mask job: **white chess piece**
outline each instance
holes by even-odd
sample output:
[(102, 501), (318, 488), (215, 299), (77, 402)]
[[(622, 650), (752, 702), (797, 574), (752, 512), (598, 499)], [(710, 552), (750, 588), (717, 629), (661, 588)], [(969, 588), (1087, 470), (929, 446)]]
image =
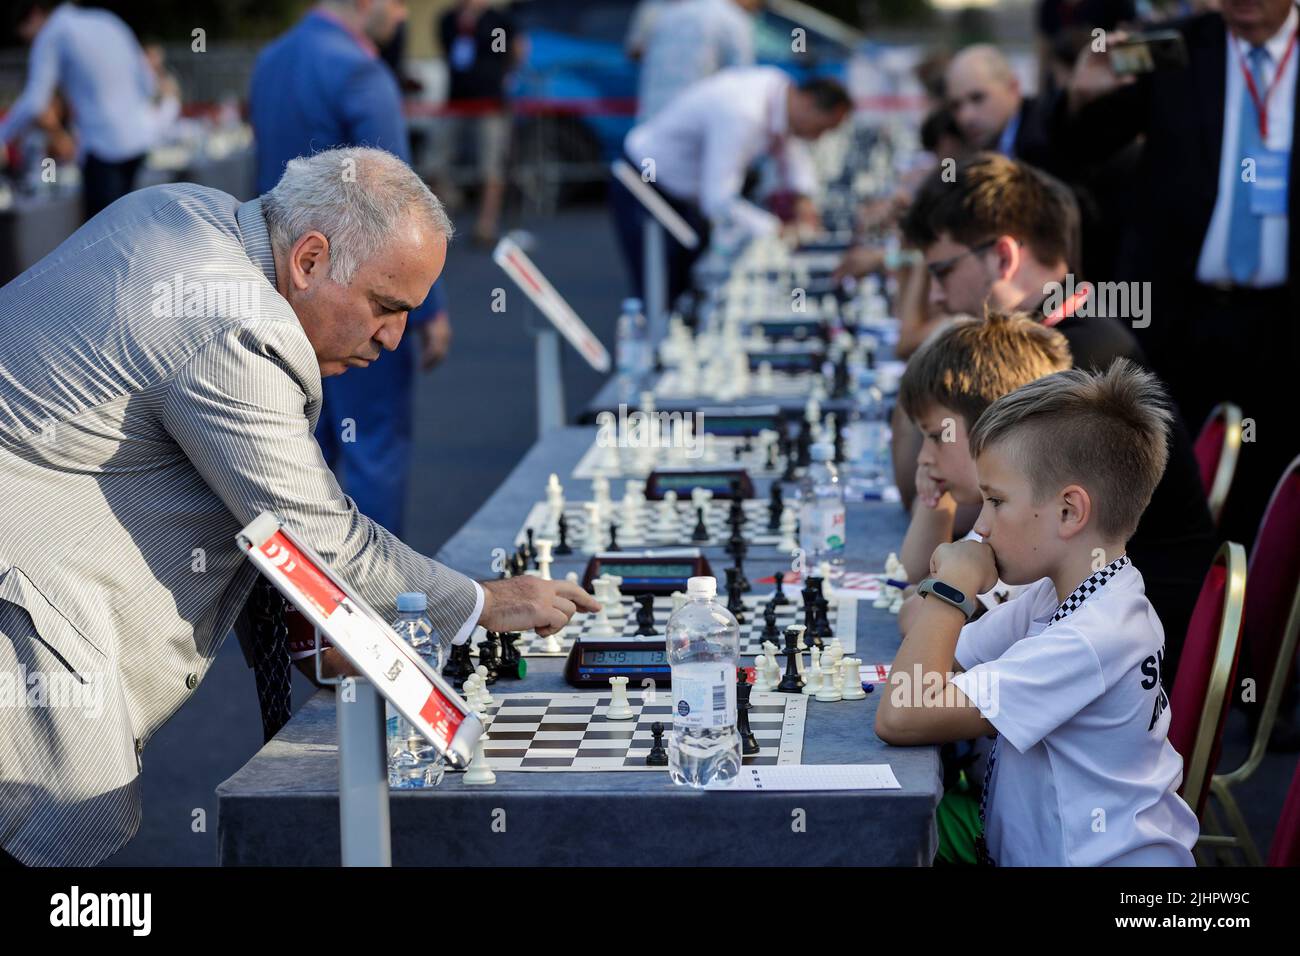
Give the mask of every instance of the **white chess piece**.
[(491, 694), (488, 688), (487, 682), (488, 670), (485, 665), (480, 664), (475, 668), (475, 672), (478, 678), (478, 684), (479, 692), (482, 702), (485, 707), (490, 705), (495, 702), (495, 698)]
[(830, 655), (834, 662), (838, 665), (839, 661), (844, 658), (845, 652), (839, 637), (834, 637), (826, 649), (826, 653)]
[(821, 561), (819, 565), (818, 571), (823, 580), (822, 592), (824, 597), (830, 602), (834, 599), (835, 591), (831, 583), (832, 566), (830, 561)]
[(490, 738), (485, 731), (477, 740), (472, 759), (464, 775), (463, 782), (467, 785), (489, 785), (496, 783), (496, 776), (486, 756), (486, 743)]
[(552, 553), (554, 542), (548, 539), (540, 538), (535, 540), (538, 554), (537, 553), (538, 574), (542, 580), (551, 580), (550, 568), (553, 560)]
[(802, 691), (804, 695), (812, 696), (821, 688), (821, 649), (814, 645), (811, 649), (810, 654), (811, 662), (809, 668), (804, 672), (805, 683)]
[(754, 679), (753, 684), (755, 692), (766, 692), (771, 690), (772, 688), (768, 681), (768, 664), (766, 655), (761, 654), (755, 656), (754, 663)]
[(548, 479), (545, 492), (550, 516), (553, 521), (558, 521), (558, 517), (562, 513), (564, 500), (563, 488), (556, 474), (552, 472)]
[(670, 597), (671, 603), (671, 612), (674, 613), (684, 606), (687, 600), (686, 593), (679, 591), (673, 591)]
[(623, 602), (623, 595), (620, 589), (623, 578), (616, 575), (605, 574), (601, 576), (607, 580), (607, 593), (609, 602), (608, 615), (613, 622), (621, 623), (627, 619), (627, 609)]
[(630, 705), (627, 692), (628, 678), (624, 676), (616, 676), (609, 679), (612, 696), (606, 715), (609, 720), (627, 720), (635, 717), (635, 713)]
[(829, 654), (823, 654), (821, 661), (821, 668), (820, 679), (821, 685), (815, 696), (816, 700), (824, 702), (833, 702), (842, 700), (842, 696), (838, 679), (837, 668)]
[(583, 553), (590, 554), (603, 550), (604, 545), (601, 534), (601, 518), (600, 507), (597, 502), (583, 502), (585, 514), (585, 533), (582, 548)]
[(658, 505), (657, 532), (660, 537), (674, 537), (678, 534), (679, 518), (677, 506), (678, 497), (676, 491), (668, 490)]
[(563, 646), (560, 637), (566, 628), (561, 629), (549, 635), (542, 639), (541, 652), (548, 654), (557, 654), (562, 652)]
[(592, 623), (590, 633), (592, 637), (602, 638), (615, 636), (616, 632), (607, 614), (608, 606), (602, 601), (601, 609), (596, 613)]
[(788, 554), (795, 551), (800, 547), (796, 536), (797, 522), (798, 518), (794, 508), (787, 505), (781, 514), (779, 525), (780, 537), (777, 547), (780, 552)]
[(844, 700), (856, 700), (866, 698), (866, 693), (862, 686), (861, 675), (861, 660), (853, 657), (846, 657), (840, 661), (840, 665), (842, 681), (841, 688), (841, 695)]
[(760, 363), (757, 376), (756, 389), (757, 393), (764, 395), (772, 393), (775, 388), (775, 379), (771, 362), (764, 361)]

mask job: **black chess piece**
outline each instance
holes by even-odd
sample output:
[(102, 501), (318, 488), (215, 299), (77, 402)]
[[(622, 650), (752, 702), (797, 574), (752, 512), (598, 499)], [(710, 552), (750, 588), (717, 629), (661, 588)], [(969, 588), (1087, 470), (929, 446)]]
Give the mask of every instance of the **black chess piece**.
[(691, 536), (691, 540), (697, 542), (706, 542), (709, 538), (708, 528), (705, 521), (703, 507), (696, 507), (697, 521)]
[(638, 605), (636, 613), (636, 621), (637, 627), (636, 636), (656, 636), (658, 632), (655, 627), (654, 612), (654, 594), (640, 594), (636, 598)]
[(845, 460), (844, 430), (841, 424), (841, 419), (839, 413), (831, 413), (835, 424), (833, 443), (833, 459), (836, 464), (843, 464)]
[(772, 531), (779, 530), (781, 516), (784, 510), (783, 494), (781, 485), (777, 482), (773, 482), (770, 489), (769, 496), (767, 530)]
[(796, 480), (797, 452), (795, 444), (791, 438), (783, 432), (782, 437), (782, 451), (784, 458), (784, 467), (780, 481), (785, 482), (792, 482)]
[(834, 633), (828, 617), (829, 600), (823, 596), (818, 598), (815, 604), (816, 609), (815, 618), (816, 636), (825, 639), (830, 639), (834, 637)]
[(443, 675), (451, 679), (454, 686), (458, 689), (462, 688), (466, 679), (474, 673), (471, 642), (467, 641), (460, 645), (453, 645), (452, 650), (447, 662), (444, 666)]
[(526, 529), (526, 554), (528, 566), (532, 568), (537, 568), (537, 550), (534, 539), (534, 529), (530, 527)]
[(484, 639), (479, 645), (479, 665), (484, 667), (487, 672), (485, 683), (490, 684), (495, 683), (498, 677), (498, 666), (499, 662), (498, 649), (498, 634), (488, 630)]
[(764, 620), (764, 628), (761, 634), (762, 640), (774, 640), (780, 638), (780, 632), (777, 626), (777, 620), (778, 616), (775, 602), (769, 602), (765, 605), (763, 614)]
[(751, 727), (749, 716), (753, 686), (748, 682), (745, 668), (737, 668), (737, 731), (742, 743), (742, 756), (751, 756), (760, 752), (760, 747)]
[(566, 518), (562, 513), (558, 520), (558, 542), (555, 547), (553, 553), (556, 555), (567, 555), (572, 553), (572, 549), (567, 540), (567, 536), (568, 526)]
[(850, 380), (848, 362), (848, 350), (842, 350), (836, 363), (834, 369), (832, 392), (832, 397), (839, 399), (847, 398), (849, 394), (849, 386)]
[(734, 568), (727, 568), (726, 573), (726, 586), (728, 595), (727, 608), (735, 617), (738, 623), (744, 623), (745, 619), (744, 614), (743, 592), (739, 589), (739, 583)]
[(500, 634), (501, 649), (497, 672), (500, 677), (512, 679), (523, 679), (527, 672), (527, 661), (515, 645), (522, 635), (517, 632), (505, 632)]
[(803, 683), (798, 671), (798, 660), (801, 652), (798, 648), (800, 629), (796, 626), (786, 627), (784, 636), (785, 642), (785, 649), (777, 653), (787, 658), (786, 672), (775, 690), (784, 693), (802, 693)]
[(613, 552), (621, 551), (617, 538), (618, 525), (612, 522), (609, 527), (609, 544), (607, 550)]
[(665, 729), (663, 722), (655, 721), (651, 726), (651, 732), (653, 736), (652, 746), (646, 760), (646, 766), (667, 766), (668, 762), (667, 752), (663, 745), (663, 740)]
[(777, 450), (776, 443), (769, 442), (766, 447), (766, 457), (764, 465), (766, 471), (770, 473), (776, 469), (775, 455)]
[(782, 571), (776, 571), (773, 575), (775, 587), (774, 594), (770, 602), (777, 606), (789, 604), (790, 600), (783, 590), (785, 573)]
[(743, 563), (749, 547), (745, 541), (741, 540), (733, 552), (734, 560), (734, 567), (737, 573), (737, 580), (742, 593), (748, 593), (752, 590), (752, 586), (744, 570)]
[(798, 435), (796, 441), (797, 466), (801, 468), (808, 468), (811, 464), (810, 450), (812, 443), (812, 431), (810, 423), (804, 421)]
[(804, 615), (804, 637), (805, 643), (810, 649), (813, 645), (821, 649), (825, 646), (821, 637), (817, 632), (816, 624), (817, 604), (815, 597), (806, 597), (803, 609)]
[(807, 587), (811, 589), (814, 593), (815, 598), (819, 599), (824, 596), (824, 578), (818, 574), (812, 574), (807, 579)]

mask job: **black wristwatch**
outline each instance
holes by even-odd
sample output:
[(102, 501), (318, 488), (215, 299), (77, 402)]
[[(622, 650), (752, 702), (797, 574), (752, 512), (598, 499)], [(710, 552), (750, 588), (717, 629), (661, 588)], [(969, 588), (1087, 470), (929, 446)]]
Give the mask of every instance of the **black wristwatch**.
[(972, 597), (968, 597), (964, 592), (936, 578), (931, 577), (923, 580), (917, 585), (917, 593), (923, 597), (927, 597), (931, 595), (961, 611), (968, 621), (977, 609), (976, 600)]

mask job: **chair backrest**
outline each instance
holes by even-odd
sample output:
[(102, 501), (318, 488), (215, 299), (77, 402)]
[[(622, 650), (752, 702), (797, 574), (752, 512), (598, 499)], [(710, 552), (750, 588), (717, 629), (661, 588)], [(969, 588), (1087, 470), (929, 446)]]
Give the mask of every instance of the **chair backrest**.
[(1300, 587), (1300, 455), (1290, 463), (1275, 488), (1264, 514), (1250, 558), (1247, 585), (1250, 596), (1243, 619), (1243, 637), (1255, 666), (1257, 682), (1257, 699), (1263, 701), (1268, 695), (1280, 653), (1288, 643), (1291, 648), (1283, 667), (1288, 669), (1294, 664), (1296, 632), (1300, 627), (1300, 613), (1296, 613)]
[(1193, 448), (1211, 514), (1216, 526), (1230, 490), (1241, 446), (1241, 409), (1232, 403), (1221, 403), (1211, 411), (1195, 441)]
[(1218, 760), (1222, 734), (1228, 708), (1227, 692), (1234, 679), (1240, 643), (1246, 584), (1246, 559), (1243, 546), (1234, 542), (1224, 542), (1208, 572), (1194, 608), (1180, 658), (1170, 704), (1172, 712), (1168, 738), (1185, 760), (1181, 792), (1199, 818), (1208, 794), (1211, 774)]
[(1300, 866), (1300, 761), (1298, 761), (1296, 771), (1292, 779), (1274, 835), (1267, 860), (1265, 865), (1280, 867), (1293, 867)]

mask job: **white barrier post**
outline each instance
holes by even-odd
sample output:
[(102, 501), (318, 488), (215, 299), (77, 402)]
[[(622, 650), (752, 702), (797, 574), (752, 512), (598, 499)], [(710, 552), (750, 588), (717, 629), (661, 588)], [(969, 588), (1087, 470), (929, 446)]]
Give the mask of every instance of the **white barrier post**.
[(384, 701), (372, 684), (363, 678), (346, 678), (336, 687), (336, 709), (339, 756), (339, 795), (341, 860), (344, 867), (391, 867), (391, 841), (389, 812)]

